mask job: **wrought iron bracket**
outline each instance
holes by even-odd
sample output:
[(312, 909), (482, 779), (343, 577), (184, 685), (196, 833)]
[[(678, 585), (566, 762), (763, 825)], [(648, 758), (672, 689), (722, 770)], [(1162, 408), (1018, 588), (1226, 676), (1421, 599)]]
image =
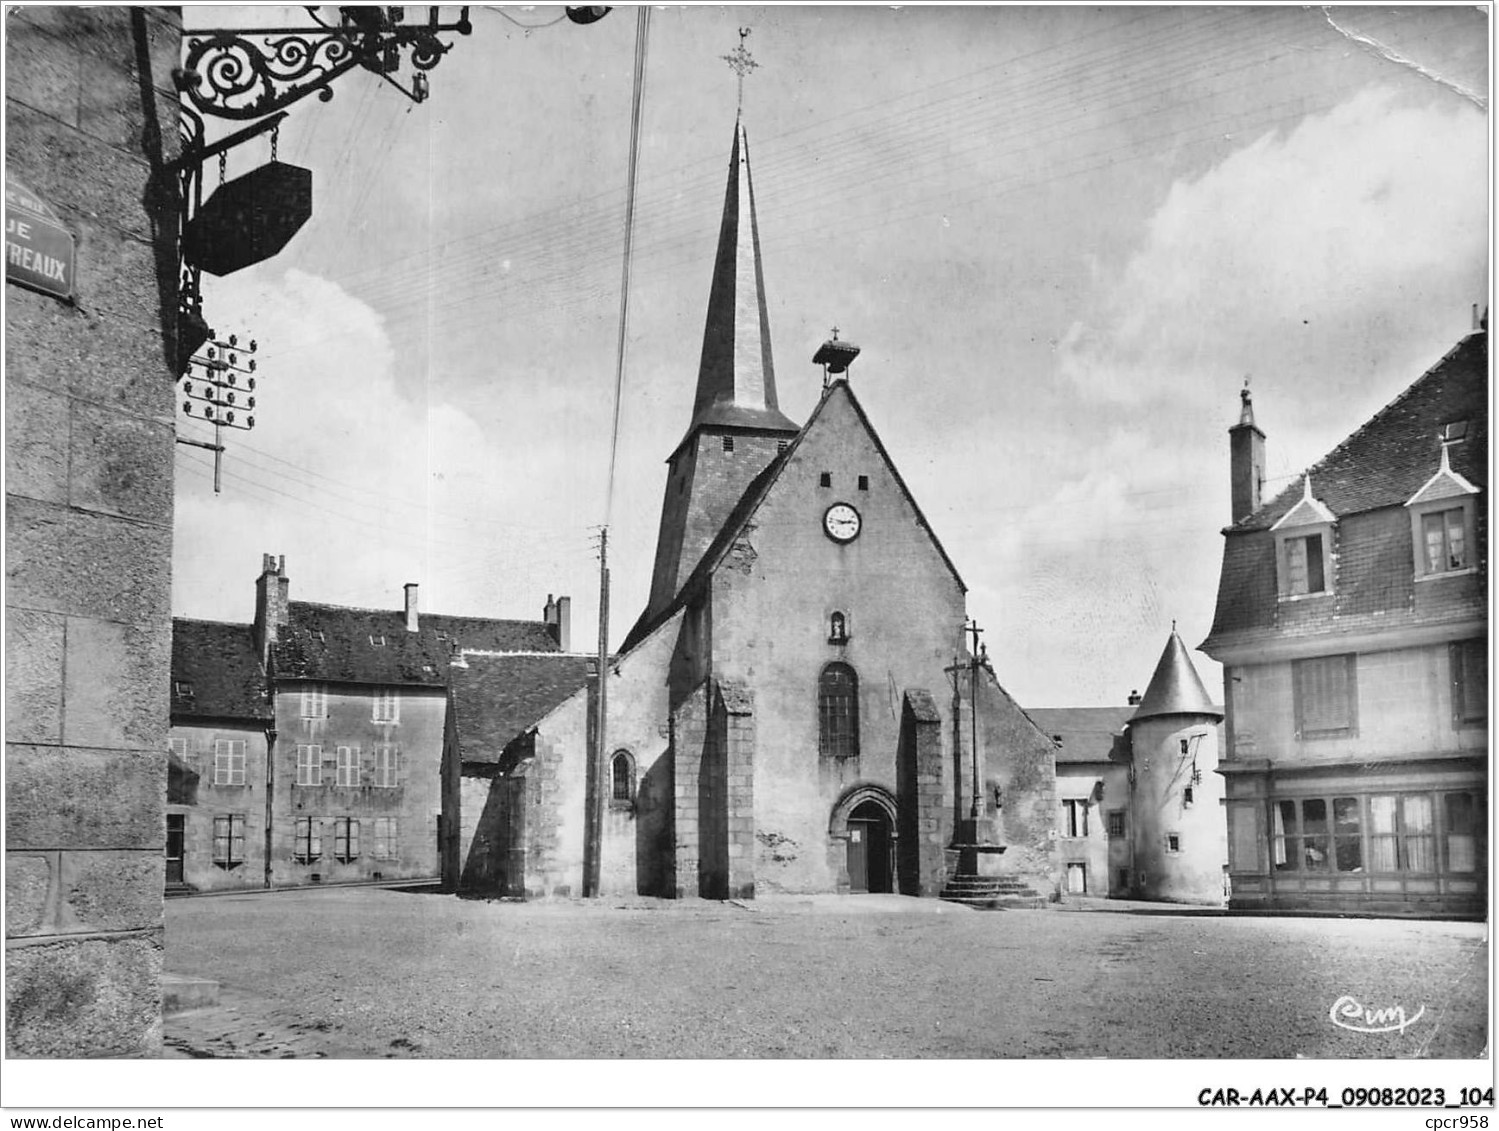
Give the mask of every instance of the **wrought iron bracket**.
[[(315, 92), (323, 102), (332, 98), (332, 81), (358, 66), (378, 75), (415, 102), (424, 102), (428, 92), (427, 74), (453, 46), (438, 39), (439, 33), (454, 32), (466, 36), (472, 32), (468, 6), (463, 6), (458, 21), (442, 23), (438, 6), (429, 7), (427, 22), (406, 22), (404, 7), (345, 6), (338, 8), (339, 23), (324, 23), (315, 5), (307, 8), (315, 26), (263, 28), (215, 28), (188, 33), (185, 62), (176, 75), (178, 88), (200, 113), (226, 119), (251, 120), (284, 108)], [(413, 73), (409, 88), (393, 78), (408, 53)]]

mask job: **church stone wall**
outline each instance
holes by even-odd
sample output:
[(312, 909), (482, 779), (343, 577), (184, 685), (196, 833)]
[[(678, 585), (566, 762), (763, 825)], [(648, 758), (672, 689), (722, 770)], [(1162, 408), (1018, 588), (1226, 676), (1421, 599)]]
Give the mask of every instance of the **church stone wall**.
[(978, 686), (979, 725), (986, 815), (994, 837), (1007, 851), (983, 862), (987, 873), (1020, 877), (1039, 891), (1057, 891), (1061, 877), (1056, 835), (1059, 807), (1054, 746), (986, 669), (981, 671)]
[(170, 77), (180, 58), (181, 18), (174, 8), (13, 6), (6, 11), (6, 171), (53, 207), (76, 240), (75, 305), (7, 283), (5, 316), (6, 504), (6, 1049), (12, 1057), (139, 1056), (159, 1050), (169, 690), (176, 258), (174, 203), (165, 164), (177, 155), (178, 98)]
[[(835, 891), (839, 880), (830, 846), (830, 819), (839, 798), (858, 786), (875, 785), (897, 796), (902, 695), (907, 688), (944, 688), (964, 617), (963, 591), (928, 535), (843, 389), (835, 385), (814, 426), (806, 432), (746, 531), (713, 575), (713, 676), (742, 683), (755, 695), (755, 883), (758, 891)], [(837, 661), (852, 666), (859, 678), (860, 738), (858, 758), (834, 759), (819, 755), (818, 679), (826, 664)], [(838, 545), (824, 533), (823, 514), (833, 502), (849, 502), (862, 514), (862, 533), (850, 544)], [(846, 616), (847, 642), (830, 643), (830, 616), (836, 610)], [(819, 485), (826, 471), (832, 485)]]

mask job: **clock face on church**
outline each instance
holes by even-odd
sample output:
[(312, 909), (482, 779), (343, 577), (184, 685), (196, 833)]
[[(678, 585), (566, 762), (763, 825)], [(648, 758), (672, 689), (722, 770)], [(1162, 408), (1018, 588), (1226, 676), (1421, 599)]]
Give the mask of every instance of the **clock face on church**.
[(862, 521), (858, 512), (852, 505), (845, 503), (835, 503), (826, 510), (823, 520), (825, 533), (837, 543), (851, 543), (860, 533)]

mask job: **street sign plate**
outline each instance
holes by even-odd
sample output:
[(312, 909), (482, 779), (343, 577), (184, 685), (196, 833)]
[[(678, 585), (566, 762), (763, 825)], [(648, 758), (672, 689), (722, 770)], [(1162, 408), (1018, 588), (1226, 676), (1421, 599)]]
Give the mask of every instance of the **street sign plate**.
[(5, 186), (6, 259), (6, 280), (67, 300), (73, 298), (76, 261), (74, 236), (63, 225), (51, 207), (12, 178), (7, 176)]

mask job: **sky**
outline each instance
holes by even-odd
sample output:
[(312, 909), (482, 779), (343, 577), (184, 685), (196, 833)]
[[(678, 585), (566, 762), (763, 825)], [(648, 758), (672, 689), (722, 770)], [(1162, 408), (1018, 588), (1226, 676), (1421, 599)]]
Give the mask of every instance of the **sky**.
[[(339, 78), (332, 101), (303, 100), (279, 131), (278, 158), (314, 170), (314, 216), (278, 257), (228, 277), (204, 279), (205, 309), (215, 329), (258, 341), (257, 428), (226, 434), (223, 492), (215, 497), (208, 453), (179, 444), (173, 598), (175, 615), (248, 622), (262, 553), (285, 554), (293, 599), (395, 609), (413, 580), (428, 611), (538, 620), (549, 593), (574, 597), (574, 647), (592, 649), (598, 628), (597, 528), (608, 522), (615, 648), (647, 599), (667, 456), (689, 421), (736, 107), (736, 78), (722, 59), (750, 28), (744, 102), (781, 409), (803, 422), (816, 404), (822, 375), (809, 359), (834, 326), (863, 348), (850, 383), (960, 574), (999, 679), (1024, 706), (1116, 705), (1147, 682), (1174, 622), (1191, 648), (1209, 633), (1229, 507), (1228, 439), (1246, 377), (1267, 439), (1269, 492), (1282, 488), (1404, 389), (1469, 331), (1488, 294), (1488, 13), (1476, 7), (659, 7), (650, 12), (627, 352), (612, 500), (607, 502), (636, 15), (624, 7), (585, 27), (545, 7), (475, 7), (472, 36), (454, 36), (419, 106), (364, 70)], [(187, 28), (309, 23), (303, 9), (186, 8)], [(264, 139), (229, 155), (230, 180), (269, 159)], [(1218, 666), (1193, 653), (1208, 688), (1222, 687)], [(211, 438), (205, 424), (179, 418), (179, 436)]]

